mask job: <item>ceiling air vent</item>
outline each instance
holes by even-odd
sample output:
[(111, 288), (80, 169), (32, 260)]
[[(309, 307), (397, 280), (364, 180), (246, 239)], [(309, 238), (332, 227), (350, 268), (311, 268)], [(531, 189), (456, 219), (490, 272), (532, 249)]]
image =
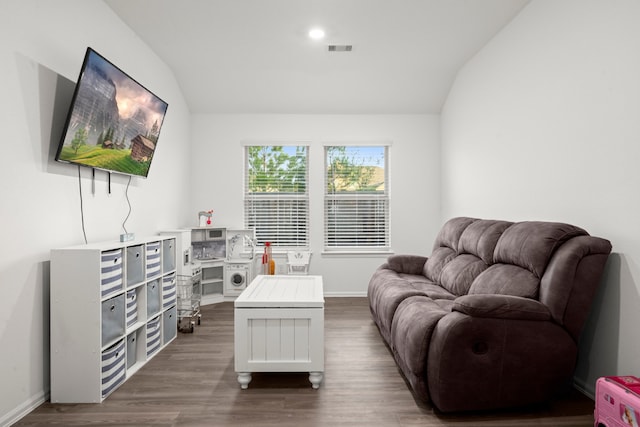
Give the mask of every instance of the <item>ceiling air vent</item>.
[(352, 51), (353, 46), (351, 45), (328, 45), (328, 51), (331, 52), (348, 52)]

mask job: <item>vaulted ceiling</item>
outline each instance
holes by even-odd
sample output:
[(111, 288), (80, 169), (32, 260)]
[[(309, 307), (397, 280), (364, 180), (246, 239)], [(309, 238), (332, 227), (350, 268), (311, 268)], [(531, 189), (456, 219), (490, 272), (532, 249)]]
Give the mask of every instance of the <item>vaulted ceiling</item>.
[[(439, 113), (459, 69), (523, 9), (530, 0), (179, 0), (105, 0), (106, 4), (172, 69), (191, 111), (195, 113), (239, 113), (390, 114)], [(323, 27), (327, 36), (319, 41), (308, 38), (308, 31), (315, 26)], [(328, 45), (352, 45), (351, 51), (329, 52)]]

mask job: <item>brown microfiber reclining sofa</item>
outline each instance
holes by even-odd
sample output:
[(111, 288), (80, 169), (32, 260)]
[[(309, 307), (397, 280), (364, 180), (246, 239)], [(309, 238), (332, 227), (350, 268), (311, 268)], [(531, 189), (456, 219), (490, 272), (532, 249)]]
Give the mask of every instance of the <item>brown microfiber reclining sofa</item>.
[(369, 283), (368, 296), (372, 315), (398, 366), (418, 400), (431, 403), (442, 412), (480, 410), (520, 406), (547, 401), (571, 386), (578, 353), (578, 341), (611, 248), (609, 240), (590, 236), (585, 230), (568, 224), (548, 222), (512, 222), (458, 217), (446, 222), (437, 236), (432, 254), (428, 257), (412, 255), (394, 255), (375, 271)]

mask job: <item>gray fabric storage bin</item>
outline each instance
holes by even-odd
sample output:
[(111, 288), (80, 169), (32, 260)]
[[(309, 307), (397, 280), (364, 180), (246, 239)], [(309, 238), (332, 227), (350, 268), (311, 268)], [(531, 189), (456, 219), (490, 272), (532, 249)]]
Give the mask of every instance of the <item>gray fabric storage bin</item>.
[(161, 247), (160, 242), (152, 242), (146, 244), (146, 278), (149, 279), (161, 275)]
[(175, 305), (171, 308), (163, 313), (163, 343), (165, 344), (172, 340), (176, 336), (177, 332), (177, 310)]
[(125, 328), (125, 295), (122, 294), (102, 302), (102, 346), (124, 334)]
[(176, 268), (175, 262), (176, 252), (176, 243), (175, 239), (169, 239), (163, 241), (162, 246), (162, 255), (163, 273), (168, 273)]
[(128, 286), (134, 285), (143, 281), (144, 279), (144, 268), (145, 264), (144, 255), (144, 245), (130, 246), (126, 250), (126, 270), (127, 278), (126, 282)]
[(126, 351), (127, 352), (126, 357), (126, 365), (127, 369), (131, 368), (135, 364), (137, 360), (137, 333), (133, 332), (127, 336)]
[(161, 304), (161, 287), (159, 279), (157, 279), (152, 281), (147, 284), (147, 318), (151, 318), (156, 314), (160, 312)]

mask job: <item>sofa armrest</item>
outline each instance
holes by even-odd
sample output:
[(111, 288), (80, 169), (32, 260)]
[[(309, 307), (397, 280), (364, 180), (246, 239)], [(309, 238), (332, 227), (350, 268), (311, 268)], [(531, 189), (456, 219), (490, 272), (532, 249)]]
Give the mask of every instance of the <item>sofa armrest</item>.
[[(544, 316), (532, 313), (528, 310), (505, 310), (493, 305), (502, 317), (477, 317), (454, 311), (441, 318), (435, 328), (429, 344), (426, 375), (429, 393), (433, 404), (443, 412), (494, 408), (526, 405), (540, 402), (570, 386), (574, 371), (578, 345), (563, 327), (552, 321), (533, 320)], [(502, 311), (508, 311), (512, 315), (529, 316), (529, 319), (507, 319)], [(472, 295), (470, 299), (478, 302), (480, 295)], [(492, 295), (501, 300), (501, 295)], [(473, 308), (473, 304), (465, 305)]]
[(413, 274), (419, 275), (423, 273), (424, 264), (426, 263), (427, 257), (415, 255), (406, 255), (400, 254), (388, 257), (386, 267), (398, 273)]
[(490, 294), (473, 294), (471, 295), (466, 295), (456, 298), (453, 305), (452, 310), (460, 312), (474, 317), (527, 320), (535, 320), (546, 321), (551, 319), (551, 315), (547, 307), (538, 301), (526, 298), (508, 295)]

